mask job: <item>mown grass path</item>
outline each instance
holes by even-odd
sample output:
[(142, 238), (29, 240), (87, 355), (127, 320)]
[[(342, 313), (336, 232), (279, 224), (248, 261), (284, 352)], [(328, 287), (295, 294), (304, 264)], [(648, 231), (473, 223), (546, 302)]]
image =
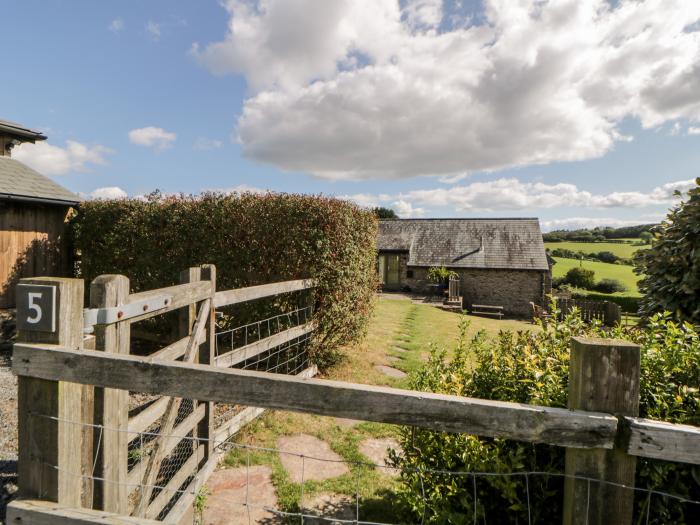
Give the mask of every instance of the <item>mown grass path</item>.
[[(303, 497), (305, 504), (322, 495), (346, 495), (354, 500), (357, 493), (360, 497), (361, 520), (391, 522), (396, 514), (392, 495), (398, 480), (388, 472), (366, 465), (370, 460), (360, 452), (362, 443), (374, 438), (397, 438), (398, 427), (390, 425), (276, 411), (270, 411), (235, 437), (236, 443), (269, 449), (276, 449), (280, 437), (307, 434), (327, 442), (332, 451), (348, 462), (349, 471), (337, 477), (320, 481), (304, 481), (303, 486)], [(389, 377), (374, 367), (382, 364), (410, 374), (426, 360), (432, 345), (452, 349), (457, 341), (461, 316), (429, 305), (415, 303), (405, 297), (379, 297), (366, 339), (362, 343), (346, 348), (347, 360), (320, 376), (324, 378), (370, 384), (407, 387), (409, 379)], [(299, 511), (302, 499), (302, 484), (293, 482), (276, 451), (235, 448), (225, 458), (225, 467), (245, 468), (249, 465), (265, 465), (271, 468), (279, 509), (291, 512)], [(501, 329), (524, 330), (536, 329), (532, 324), (520, 321), (508, 320), (501, 321), (468, 316), (472, 322), (468, 332), (472, 335), (482, 328), (493, 337)]]

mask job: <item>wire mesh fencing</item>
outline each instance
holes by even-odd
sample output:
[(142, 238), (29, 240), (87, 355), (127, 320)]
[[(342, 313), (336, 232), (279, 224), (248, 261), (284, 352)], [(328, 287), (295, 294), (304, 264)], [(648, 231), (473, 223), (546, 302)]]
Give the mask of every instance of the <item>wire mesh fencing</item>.
[[(128, 430), (65, 420), (32, 412), (29, 416), (48, 419), (58, 424), (76, 425), (95, 436), (93, 469), (82, 472), (61, 472), (68, 476), (76, 476), (95, 494), (105, 485), (116, 483), (106, 479), (99, 473), (98, 460), (105, 435), (111, 432), (127, 432), (130, 445), (130, 465), (126, 481), (121, 482), (129, 496), (129, 513), (135, 514), (141, 494), (151, 489), (143, 516), (163, 520), (175, 506), (184, 502), (192, 514), (193, 525), (217, 521), (223, 515), (226, 523), (307, 524), (329, 523), (367, 525), (397, 525), (401, 523), (431, 523), (432, 496), (425, 490), (430, 478), (459, 479), (467, 489), (459, 496), (465, 511), (463, 522), (478, 524), (495, 522), (487, 513), (482, 488), (496, 479), (515, 480), (524, 495), (524, 507), (513, 518), (509, 523), (538, 523), (532, 487), (543, 480), (555, 480), (561, 483), (568, 478), (580, 481), (586, 486), (584, 510), (587, 519), (591, 499), (598, 488), (607, 486), (630, 492), (647, 499), (646, 512), (636, 518), (636, 523), (644, 525), (663, 523), (650, 512), (652, 499), (658, 498), (683, 504), (692, 516), (700, 512), (700, 501), (653, 488), (640, 488), (587, 477), (547, 471), (488, 472), (408, 468), (399, 469), (390, 461), (377, 462), (327, 458), (319, 454), (308, 454), (235, 442), (230, 439), (221, 441), (199, 437), (190, 432), (180, 435), (147, 431), (135, 433)], [(420, 502), (408, 514), (392, 515), (394, 492), (371, 493), (366, 485), (368, 472), (373, 472), (386, 481), (385, 486), (406, 489), (405, 478), (418, 478), (420, 483), (412, 485), (414, 500)], [(173, 447), (172, 459), (163, 463), (153, 485), (145, 485), (142, 470), (145, 460), (152, 452), (152, 444), (159, 441)], [(201, 470), (204, 447), (210, 445), (220, 459), (235, 454), (233, 464), (209, 476)], [(332, 470), (334, 465), (345, 465), (344, 483), (332, 480), (326, 485), (319, 483), (311, 474), (321, 464)], [(289, 467), (290, 462), (281, 461), (288, 469), (285, 488), (274, 483), (269, 461), (260, 458), (292, 458), (297, 466)], [(59, 469), (55, 462), (48, 458), (33, 458), (45, 467), (42, 472)], [(337, 489), (336, 493), (327, 494), (328, 487)]]

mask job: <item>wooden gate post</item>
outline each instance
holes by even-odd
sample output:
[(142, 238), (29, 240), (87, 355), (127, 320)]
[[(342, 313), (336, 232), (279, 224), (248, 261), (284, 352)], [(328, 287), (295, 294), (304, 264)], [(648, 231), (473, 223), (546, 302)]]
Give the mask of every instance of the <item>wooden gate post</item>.
[[(82, 403), (83, 385), (18, 376), (18, 407), (19, 493), (22, 498), (35, 498), (53, 501), (73, 507), (81, 507), (82, 465), (81, 443), (82, 435)], [(17, 290), (17, 343), (38, 343), (53, 344), (73, 350), (82, 349), (84, 284), (81, 279), (39, 277), (20, 280)]]
[[(211, 282), (212, 288), (211, 295), (212, 305), (209, 312), (209, 318), (205, 341), (200, 344), (195, 361), (202, 364), (211, 364), (215, 356), (215, 309), (213, 305), (213, 301), (216, 290), (216, 265), (207, 264), (200, 267), (192, 267), (180, 273), (180, 283), (188, 283), (203, 280)], [(197, 427), (195, 436), (204, 439), (205, 453), (202, 463), (213, 457), (214, 417), (214, 403), (207, 401), (204, 417)], [(179, 337), (184, 337), (191, 334), (200, 304), (193, 303), (186, 308), (182, 309), (179, 318)], [(193, 442), (193, 449), (196, 453), (199, 444)], [(197, 409), (197, 401), (195, 400), (193, 410)]]
[[(640, 346), (620, 340), (573, 338), (569, 374), (569, 389), (568, 408), (611, 413), (620, 416), (639, 416)], [(567, 477), (565, 481), (563, 525), (598, 525), (611, 523), (626, 525), (632, 524), (633, 513), (634, 491), (608, 484)], [(566, 448), (566, 476), (580, 476), (634, 487), (636, 459), (617, 446), (611, 450)]]
[[(95, 476), (105, 480), (95, 484), (94, 507), (106, 511), (124, 515), (128, 515), (128, 498), (127, 475), (128, 463), (127, 452), (129, 439), (128, 432), (128, 415), (129, 393), (125, 390), (96, 387), (94, 392), (95, 424), (100, 426), (95, 429), (94, 442), (96, 447), (100, 442), (99, 450), (95, 451), (97, 455)], [(90, 286), (90, 308), (109, 308), (121, 306), (127, 302), (130, 290), (129, 279), (122, 275), (101, 275), (94, 279)], [(124, 321), (105, 325), (95, 325), (95, 350), (121, 354), (130, 354), (130, 325), (128, 321)]]

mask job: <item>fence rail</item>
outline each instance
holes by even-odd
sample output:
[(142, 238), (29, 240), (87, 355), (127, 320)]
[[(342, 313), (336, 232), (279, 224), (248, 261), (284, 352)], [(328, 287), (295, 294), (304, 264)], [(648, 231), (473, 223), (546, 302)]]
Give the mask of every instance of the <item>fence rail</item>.
[[(565, 409), (420, 392), (310, 378), (316, 368), (295, 351), (315, 325), (307, 319), (295, 326), (279, 324), (278, 333), (256, 331), (257, 341), (217, 354), (214, 307), (303, 290), (314, 284), (306, 280), (260, 286), (242, 290), (216, 292), (214, 267), (188, 269), (180, 286), (129, 295), (127, 277), (103, 275), (91, 284), (91, 305), (123, 321), (95, 325), (94, 350), (86, 350), (83, 340), (82, 281), (71, 279), (33, 279), (25, 282), (57, 285), (59, 329), (56, 333), (20, 331), (14, 351), (13, 370), (19, 377), (20, 437), (20, 494), (25, 499), (54, 501), (59, 505), (20, 501), (9, 506), (9, 517), (14, 520), (49, 508), (68, 523), (104, 523), (135, 512), (143, 524), (154, 517), (178, 524), (218, 461), (216, 446), (268, 408), (558, 445), (567, 448), (564, 496), (564, 524), (631, 523), (632, 501), (627, 493), (633, 487), (636, 456), (700, 464), (700, 428), (638, 419), (640, 354), (638, 345), (612, 340), (574, 339), (569, 372), (569, 408)], [(146, 356), (129, 355), (129, 326), (134, 322), (181, 307), (179, 340)], [(215, 425), (214, 403), (249, 407)], [(145, 394), (147, 400), (130, 412), (128, 392)], [(104, 509), (102, 516), (86, 511), (83, 518), (65, 516), (81, 507)], [(150, 310), (153, 297), (165, 298), (158, 312)], [(126, 304), (141, 304), (142, 313), (119, 308)], [(127, 454), (130, 449), (139, 452), (129, 465)], [(92, 472), (90, 484), (78, 473)], [(81, 453), (76, 455), (76, 444), (81, 443)], [(591, 480), (600, 481), (591, 489)]]
[[(65, 382), (43, 382), (21, 375), (19, 379), (20, 457), (20, 493), (22, 497), (46, 499), (77, 508), (96, 508), (122, 516), (133, 513), (140, 519), (163, 518), (175, 519), (191, 505), (191, 492), (178, 493), (184, 500), (167, 498), (168, 489), (202, 483), (215, 466), (218, 455), (211, 447), (213, 435), (223, 441), (263, 412), (261, 408), (226, 409), (222, 417), (215, 414), (215, 403), (195, 395), (170, 396), (165, 391), (149, 391), (149, 396), (122, 388), (86, 386)], [(76, 279), (37, 278), (21, 282), (49, 290), (57, 300), (55, 311), (45, 313), (58, 320), (56, 332), (35, 331), (28, 326), (18, 334), (19, 345), (37, 343), (49, 348), (62, 346), (82, 352), (89, 348), (97, 355), (130, 356), (132, 327), (142, 321), (176, 311), (178, 317), (178, 339), (142, 357), (150, 361), (207, 365), (252, 367), (284, 373), (300, 373), (305, 377), (317, 373), (304, 354), (306, 345), (315, 326), (311, 320), (312, 309), (303, 308), (304, 324), (299, 326), (300, 308), (295, 311), (297, 327), (291, 318), (285, 321), (285, 330), (239, 348), (232, 337), (229, 353), (217, 361), (216, 306), (226, 306), (308, 289), (315, 286), (314, 280), (298, 280), (216, 292), (216, 267), (205, 265), (183, 271), (180, 284), (148, 291), (129, 293), (129, 279), (119, 275), (101, 275), (90, 284), (90, 308), (83, 308), (83, 281)], [(58, 402), (54, 424), (30, 416), (36, 411), (51, 413), (57, 398)], [(92, 468), (92, 482), (71, 477), (68, 472), (83, 472)], [(182, 435), (201, 439), (202, 446), (188, 449)], [(159, 338), (143, 330), (135, 330), (142, 339), (158, 345)], [(84, 429), (66, 422), (77, 419), (87, 424)], [(47, 469), (46, 464), (54, 464), (57, 468)], [(18, 312), (19, 317), (32, 313)]]

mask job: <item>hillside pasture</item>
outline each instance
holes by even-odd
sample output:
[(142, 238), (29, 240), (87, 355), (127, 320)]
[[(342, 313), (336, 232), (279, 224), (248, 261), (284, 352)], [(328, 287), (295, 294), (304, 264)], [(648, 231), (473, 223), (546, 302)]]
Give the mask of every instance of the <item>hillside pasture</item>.
[(621, 282), (627, 287), (627, 291), (618, 293), (613, 295), (618, 295), (641, 296), (637, 288), (637, 282), (642, 278), (633, 272), (633, 267), (628, 265), (611, 264), (594, 261), (582, 260), (554, 257), (555, 264), (552, 269), (553, 278), (557, 278), (564, 277), (569, 270), (580, 266), (595, 272), (595, 278), (596, 282), (604, 279), (615, 279)]
[(574, 242), (570, 241), (554, 242), (545, 242), (545, 248), (550, 250), (559, 249), (563, 249), (590, 254), (607, 251), (612, 253), (618, 257), (628, 259), (632, 258), (635, 252), (641, 249), (646, 249), (648, 245), (644, 246), (634, 245), (632, 241), (636, 242), (640, 239), (634, 239), (624, 243), (597, 242), (593, 243), (587, 242)]

